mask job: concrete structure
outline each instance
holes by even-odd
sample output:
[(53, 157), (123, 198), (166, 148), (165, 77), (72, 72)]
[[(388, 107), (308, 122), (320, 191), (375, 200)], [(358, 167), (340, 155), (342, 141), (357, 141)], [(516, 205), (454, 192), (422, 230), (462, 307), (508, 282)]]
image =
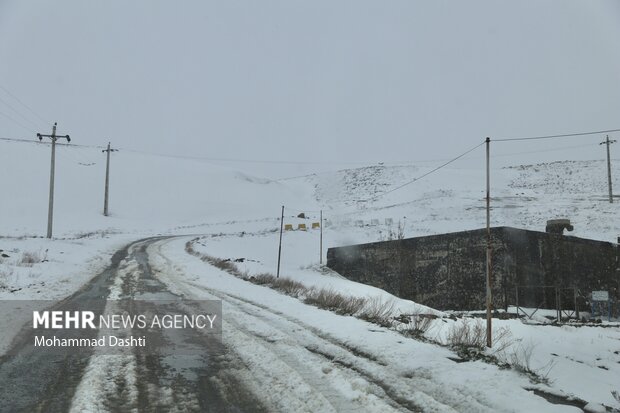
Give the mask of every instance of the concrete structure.
[[(485, 308), (485, 288), (486, 234), (484, 229), (334, 248), (328, 250), (326, 265), (347, 278), (384, 289), (392, 294), (439, 309), (473, 310)], [(494, 306), (499, 309), (516, 303), (516, 287), (519, 286), (519, 301), (522, 306), (555, 308), (554, 289), (541, 287), (577, 288), (585, 298), (592, 290), (608, 290), (613, 299), (620, 299), (620, 249), (618, 244), (566, 236), (551, 221), (550, 232), (539, 232), (507, 227), (496, 227), (491, 229), (493, 252), (492, 261)]]

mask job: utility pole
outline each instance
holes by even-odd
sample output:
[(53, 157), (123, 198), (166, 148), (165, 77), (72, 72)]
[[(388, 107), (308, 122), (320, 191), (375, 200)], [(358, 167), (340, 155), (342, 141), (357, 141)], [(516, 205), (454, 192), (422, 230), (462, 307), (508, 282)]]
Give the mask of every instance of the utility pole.
[(106, 149), (101, 152), (107, 152), (106, 169), (105, 181), (104, 204), (104, 213), (103, 211), (104, 216), (108, 216), (108, 210), (109, 188), (109, 177), (110, 157), (110, 153), (119, 150), (115, 149), (111, 149), (109, 141)]
[(323, 219), (322, 210), (320, 210), (320, 253), (320, 264), (324, 263), (323, 262), (322, 256), (323, 242)]
[(48, 135), (37, 133), (37, 136), (41, 142), (43, 137), (47, 137), (51, 139), (51, 157), (50, 180), (49, 200), (48, 215), (47, 238), (52, 238), (53, 214), (54, 190), (55, 161), (55, 147), (57, 139), (66, 139), (69, 143), (71, 140), (69, 135), (59, 136), (56, 135), (57, 122), (55, 122), (53, 126), (52, 134)]
[(491, 283), (492, 277), (491, 248), (490, 213), (490, 139), (488, 136), (486, 139), (486, 236), (487, 240), (486, 265), (486, 327), (486, 341), (487, 347), (492, 348), (492, 287)]
[(277, 278), (279, 278), (280, 271), (281, 251), (282, 244), (283, 224), (284, 210), (284, 206), (282, 206), (281, 217), (280, 239), (279, 242), (278, 260), (277, 265)]
[(606, 141), (600, 143), (600, 145), (606, 144), (607, 158), (608, 179), (609, 199), (609, 203), (613, 203), (612, 181), (611, 172), (610, 149), (610, 145), (617, 142), (616, 140), (610, 140), (608, 134), (606, 137)]

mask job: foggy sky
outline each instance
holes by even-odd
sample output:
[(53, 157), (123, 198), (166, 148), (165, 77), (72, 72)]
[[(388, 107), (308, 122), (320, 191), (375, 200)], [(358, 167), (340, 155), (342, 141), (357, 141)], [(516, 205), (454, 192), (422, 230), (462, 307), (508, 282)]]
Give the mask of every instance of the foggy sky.
[[(387, 162), (443, 159), (459, 154), (486, 138), (522, 136), (620, 128), (620, 4), (616, 1), (421, 1), (315, 0), (311, 1), (99, 0), (0, 0), (0, 83), (49, 122), (58, 121), (60, 133), (71, 133), (75, 143), (101, 146), (109, 140), (123, 148), (168, 154), (256, 160), (297, 160), (309, 162)], [(31, 120), (29, 124), (0, 101), (0, 109), (27, 127), (23, 128), (0, 114), (0, 137), (34, 138), (35, 132), (50, 133), (51, 125), (40, 121), (0, 90), (0, 97)], [(504, 145), (494, 153), (519, 153), (564, 146), (592, 145), (567, 152), (566, 157), (602, 158), (599, 136), (594, 138)]]

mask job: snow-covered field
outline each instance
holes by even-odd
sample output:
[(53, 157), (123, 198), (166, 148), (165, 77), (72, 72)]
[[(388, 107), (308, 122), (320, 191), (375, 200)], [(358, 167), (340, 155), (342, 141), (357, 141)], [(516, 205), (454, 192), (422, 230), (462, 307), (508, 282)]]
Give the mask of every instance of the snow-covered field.
[[(462, 322), (410, 301), (397, 299), (384, 291), (352, 282), (320, 266), (328, 247), (387, 239), (401, 224), (406, 237), (484, 227), (484, 170), (457, 164), (382, 197), (382, 193), (403, 184), (430, 170), (427, 166), (379, 166), (325, 172), (278, 180), (255, 177), (255, 170), (237, 170), (194, 159), (164, 157), (123, 151), (112, 154), (110, 217), (102, 217), (104, 158), (100, 148), (60, 146), (57, 149), (54, 240), (45, 239), (49, 171), (49, 144), (0, 141), (4, 199), (0, 205), (0, 299), (60, 299), (74, 292), (108, 264), (111, 253), (131, 241), (153, 235), (189, 235), (163, 244), (157, 252), (176, 263), (172, 266), (162, 258), (161, 280), (174, 291), (206, 297), (221, 294), (225, 321), (275, 340), (271, 342), (240, 335), (239, 329), (225, 329), (224, 338), (264, 379), (272, 371), (272, 382), (252, 382), (261, 393), (268, 387), (279, 389), (282, 399), (270, 400), (274, 409), (299, 406), (312, 411), (328, 411), (337, 402), (328, 392), (322, 396), (311, 395), (318, 376), (328, 381), (319, 386), (338, 388), (342, 405), (355, 402), (373, 411), (390, 411), (375, 389), (363, 387), (390, 383), (391, 397), (429, 411), (580, 411), (576, 406), (552, 405), (534, 393), (535, 390), (588, 402), (587, 411), (612, 411), (620, 406), (610, 392), (620, 391), (620, 328), (613, 325), (587, 327), (527, 325), (518, 320), (494, 320), (497, 335), (504, 331), (505, 348), (488, 353), (508, 362), (517, 359), (547, 383), (532, 383), (529, 376), (480, 361), (456, 363), (448, 358), (459, 358), (445, 344), (449, 333)], [(571, 235), (614, 242), (620, 234), (617, 204), (606, 203), (604, 161), (554, 162), (492, 169), (492, 224), (543, 230), (547, 219), (569, 217), (576, 229)], [(232, 261), (247, 274), (276, 273), (281, 206), (285, 206), (285, 224), (307, 224), (308, 231), (284, 231), (280, 273), (309, 287), (326, 288), (351, 296), (394, 300), (394, 314), (434, 313), (440, 316), (423, 335), (429, 343), (400, 335), (395, 329), (382, 328), (358, 319), (336, 315), (264, 287), (244, 282), (185, 253), (184, 242), (199, 236), (197, 251)], [(333, 359), (349, 363), (373, 379), (374, 385), (350, 377)], [(360, 353), (372, 355), (370, 361), (351, 354), (334, 342), (354, 347)], [(246, 317), (242, 311), (262, 311), (268, 322)], [(324, 211), (323, 248), (320, 252), (319, 211)], [(265, 348), (265, 360), (252, 357), (254, 346)], [(297, 365), (310, 370), (306, 375), (289, 367), (296, 358)], [(15, 332), (16, 320), (0, 320)], [(13, 335), (8, 332), (1, 337), (5, 347)], [(331, 358), (309, 353), (308, 347)], [(278, 364), (284, 356), (290, 363)]]

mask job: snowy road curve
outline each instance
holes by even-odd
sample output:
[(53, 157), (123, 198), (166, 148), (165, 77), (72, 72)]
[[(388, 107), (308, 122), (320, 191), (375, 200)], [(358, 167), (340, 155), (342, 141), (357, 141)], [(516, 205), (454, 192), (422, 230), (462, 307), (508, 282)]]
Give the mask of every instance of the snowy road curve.
[[(264, 287), (245, 282), (188, 255), (182, 249), (188, 237), (160, 237), (137, 241), (115, 254), (109, 268), (64, 302), (70, 303), (96, 296), (108, 297), (107, 306), (122, 297), (177, 299), (221, 300), (223, 315), (222, 337), (200, 348), (199, 356), (178, 356), (104, 355), (94, 351), (86, 355), (61, 358), (44, 357), (25, 342), (14, 342), (18, 356), (0, 359), (0, 412), (359, 412), (470, 412), (525, 411), (568, 412), (581, 410), (568, 406), (554, 405), (524, 390), (515, 376), (499, 373), (491, 366), (489, 378), (475, 377), (480, 368), (463, 366), (453, 375), (458, 364), (448, 359), (452, 354), (448, 350), (407, 339), (393, 332), (350, 317), (343, 317), (309, 306)], [(499, 385), (497, 399), (490, 397), (470, 380), (462, 380), (467, 373), (485, 386)], [(516, 404), (505, 406), (503, 392), (510, 392)], [(437, 358), (433, 369), (423, 367), (428, 360)], [(186, 337), (184, 345), (196, 345), (195, 337)]]

